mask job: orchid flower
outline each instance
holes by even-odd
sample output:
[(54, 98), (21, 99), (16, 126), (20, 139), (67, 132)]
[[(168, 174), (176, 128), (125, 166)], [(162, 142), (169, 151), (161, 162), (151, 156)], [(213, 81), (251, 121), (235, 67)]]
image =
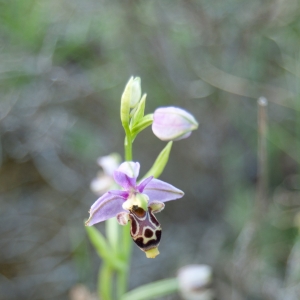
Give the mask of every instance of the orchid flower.
[(156, 179), (151, 176), (146, 178), (137, 184), (137, 178), (139, 174), (140, 164), (137, 162), (124, 162), (114, 172), (113, 176), (116, 183), (123, 188), (120, 190), (110, 190), (98, 199), (91, 207), (90, 212), (90, 216), (86, 223), (87, 227), (106, 220), (113, 217), (117, 217), (119, 224), (126, 225), (129, 220), (131, 227), (130, 233), (134, 241), (146, 254), (148, 258), (153, 258), (159, 254), (157, 247), (158, 247), (161, 237), (161, 227), (154, 214), (161, 211), (164, 207), (164, 202), (181, 198), (184, 194), (181, 190), (163, 181)]
[(111, 189), (116, 188), (117, 188), (117, 185), (114, 180), (113, 175), (114, 171), (117, 169), (121, 162), (121, 158), (119, 154), (117, 153), (112, 153), (108, 155), (100, 157), (97, 160), (98, 165), (102, 168), (103, 171), (98, 172), (97, 177), (93, 179), (90, 185), (91, 190), (97, 195), (100, 196)]

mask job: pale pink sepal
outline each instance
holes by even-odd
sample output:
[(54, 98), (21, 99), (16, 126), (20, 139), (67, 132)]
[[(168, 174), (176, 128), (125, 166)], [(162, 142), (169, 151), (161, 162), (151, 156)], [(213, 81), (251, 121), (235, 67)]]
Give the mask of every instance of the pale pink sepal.
[(149, 198), (149, 204), (151, 204), (153, 200), (154, 201), (164, 202), (181, 198), (184, 194), (184, 192), (169, 184), (163, 181), (156, 179), (152, 179), (147, 185), (144, 190), (143, 193), (145, 193)]
[(122, 172), (123, 173), (127, 175), (128, 177), (133, 178), (137, 178), (139, 174), (140, 166), (141, 165), (137, 162), (127, 161), (129, 162), (124, 162), (120, 165), (116, 171)]
[(137, 186), (137, 190), (141, 193), (142, 193), (144, 189), (153, 178), (153, 176), (150, 176), (146, 178)]
[(108, 193), (106, 193), (96, 201), (92, 206), (90, 210), (90, 216), (86, 223), (87, 226), (92, 226), (92, 225), (106, 220), (110, 218), (114, 217), (121, 212), (125, 212), (125, 210), (121, 207), (125, 200), (122, 197)]

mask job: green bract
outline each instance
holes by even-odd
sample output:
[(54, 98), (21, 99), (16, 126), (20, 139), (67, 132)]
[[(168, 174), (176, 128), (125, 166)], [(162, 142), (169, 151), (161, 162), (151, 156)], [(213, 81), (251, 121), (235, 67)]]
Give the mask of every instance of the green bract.
[(145, 93), (142, 98), (138, 104), (138, 105), (135, 110), (133, 114), (131, 119), (130, 126), (131, 129), (143, 118), (144, 114), (146, 98), (147, 95)]
[(170, 152), (172, 147), (173, 141), (169, 142), (168, 143), (165, 147), (160, 153), (156, 159), (154, 163), (150, 169), (144, 176), (143, 178), (145, 178), (149, 176), (154, 176), (154, 178), (158, 178), (162, 173), (168, 161)]
[(125, 130), (127, 129), (129, 125), (130, 113), (130, 108), (134, 108), (139, 102), (141, 97), (141, 81), (139, 77), (133, 78), (135, 77), (131, 77), (128, 82), (125, 88), (121, 98), (121, 121), (123, 126)]
[(131, 128), (131, 135), (133, 139), (135, 138), (137, 134), (152, 124), (153, 120), (153, 114), (148, 114), (139, 120), (136, 125)]

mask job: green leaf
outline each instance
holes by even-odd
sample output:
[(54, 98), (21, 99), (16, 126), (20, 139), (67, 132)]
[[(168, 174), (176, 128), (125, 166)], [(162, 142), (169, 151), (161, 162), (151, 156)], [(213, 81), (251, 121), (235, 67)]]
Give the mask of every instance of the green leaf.
[(148, 172), (144, 175), (143, 179), (149, 177), (149, 176), (153, 176), (156, 178), (158, 178), (162, 173), (168, 161), (170, 152), (172, 147), (173, 142), (171, 140), (160, 153), (155, 161), (153, 165)]
[(94, 227), (91, 226), (87, 226), (85, 227), (88, 234), (90, 240), (100, 257), (102, 257), (103, 258), (108, 256), (110, 252), (110, 248), (101, 232), (99, 231)]
[(105, 222), (106, 232), (107, 239), (111, 247), (115, 254), (118, 253), (119, 248), (119, 228), (120, 226), (117, 221), (116, 218), (112, 218), (110, 219), (109, 219)]
[(114, 256), (114, 254), (106, 241), (104, 237), (95, 227), (91, 226), (85, 226), (89, 238), (92, 244), (96, 250), (99, 256), (113, 267), (118, 270), (121, 270), (125, 268), (124, 262), (121, 261), (118, 257)]
[(131, 120), (130, 126), (131, 130), (144, 116), (145, 105), (146, 99), (147, 94), (144, 94), (137, 107), (134, 111), (134, 113)]
[(99, 268), (98, 281), (98, 293), (99, 299), (106, 300), (111, 300), (112, 298), (112, 290), (113, 274), (114, 276), (113, 270), (109, 264), (105, 262), (104, 262), (100, 269)]
[(178, 283), (177, 278), (172, 278), (170, 279), (165, 279), (141, 286), (125, 294), (121, 297), (121, 300), (142, 300), (153, 299), (167, 295), (172, 294), (178, 291)]
[(139, 132), (140, 132), (152, 124), (153, 120), (153, 114), (149, 114), (145, 116), (136, 124), (136, 125), (132, 127), (131, 132), (132, 139), (134, 139)]

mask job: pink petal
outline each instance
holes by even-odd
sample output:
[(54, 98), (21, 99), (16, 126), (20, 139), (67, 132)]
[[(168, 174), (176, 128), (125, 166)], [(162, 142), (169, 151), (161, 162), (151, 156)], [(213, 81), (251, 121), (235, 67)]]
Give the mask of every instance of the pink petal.
[(90, 210), (90, 216), (87, 222), (86, 221), (86, 226), (91, 226), (95, 224), (106, 220), (115, 216), (121, 212), (122, 212), (126, 211), (121, 207), (125, 200), (122, 197), (108, 193), (106, 193), (96, 201), (92, 206)]
[(177, 199), (183, 197), (184, 193), (184, 192), (169, 184), (163, 181), (156, 179), (152, 179), (147, 185), (144, 190), (143, 193), (149, 196), (149, 204), (154, 201), (156, 200), (162, 202), (164, 202)]
[(138, 177), (140, 168), (140, 164), (138, 162), (134, 162), (131, 161), (127, 162), (122, 163), (116, 171), (117, 171), (121, 172), (125, 174), (129, 177), (131, 178), (135, 178), (136, 179)]
[(136, 178), (132, 178), (125, 174), (125, 173), (118, 171), (114, 171), (114, 179), (117, 184), (121, 186), (126, 190), (134, 189), (136, 185)]
[(130, 193), (126, 191), (116, 190), (110, 190), (108, 193), (112, 195), (119, 196), (123, 198), (125, 200), (128, 198), (129, 194)]
[(147, 185), (153, 178), (153, 176), (149, 176), (151, 177), (148, 177), (141, 182), (137, 187), (137, 190), (141, 193), (142, 193), (144, 189)]

